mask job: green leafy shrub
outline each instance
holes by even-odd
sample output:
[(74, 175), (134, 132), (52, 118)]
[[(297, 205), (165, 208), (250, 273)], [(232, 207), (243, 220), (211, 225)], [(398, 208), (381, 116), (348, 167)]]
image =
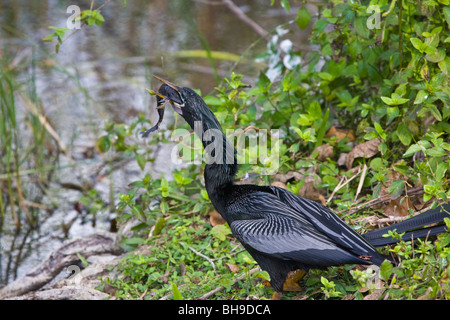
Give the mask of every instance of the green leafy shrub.
[[(287, 188), (296, 193), (300, 192), (309, 176), (319, 182), (314, 185), (330, 207), (348, 212), (355, 204), (379, 198), (382, 192), (387, 193), (389, 199), (414, 200), (428, 206), (435, 206), (449, 198), (450, 106), (449, 71), (450, 13), (447, 0), (414, 2), (410, 0), (346, 2), (335, 0), (328, 6), (319, 5), (317, 14), (310, 13), (303, 5), (298, 11), (295, 22), (275, 29), (265, 51), (257, 59), (268, 64), (252, 87), (242, 81), (242, 75), (234, 74), (224, 80), (214, 96), (204, 97), (224, 128), (239, 128), (278, 129), (282, 131), (279, 173), (302, 172), (303, 179), (286, 179)], [(146, 257), (132, 255), (124, 262), (123, 273), (127, 277), (114, 283), (119, 289), (117, 296), (124, 298), (135, 298), (147, 290), (155, 290), (155, 298), (172, 291), (176, 298), (194, 297), (214, 283), (230, 283), (230, 273), (223, 268), (215, 270), (224, 277), (217, 277), (208, 261), (195, 256), (186, 246), (201, 245), (197, 250), (212, 258), (243, 263), (227, 255), (235, 244), (225, 230), (214, 229), (203, 221), (199, 230), (191, 226), (212, 209), (200, 179), (202, 167), (195, 164), (174, 173), (174, 180), (144, 178), (134, 183), (129, 193), (120, 195), (118, 209), (124, 222), (136, 218), (140, 223), (133, 228), (135, 236), (123, 239), (122, 245), (130, 250), (141, 244), (154, 244), (154, 240), (141, 240), (153, 230), (153, 237), (159, 237), (158, 245), (149, 246), (152, 253)], [(354, 266), (334, 267), (324, 271), (312, 270), (303, 282), (307, 288), (303, 295), (307, 298), (344, 298), (415, 299), (420, 297), (449, 299), (449, 236), (447, 232), (436, 239), (426, 239), (415, 244), (403, 241), (389, 250), (402, 260), (396, 268), (388, 263), (381, 265), (379, 278), (383, 281), (373, 285), (366, 283), (378, 273), (370, 269), (361, 271)], [(106, 151), (112, 148), (133, 154), (142, 169), (149, 159), (137, 144), (126, 142), (145, 120), (141, 117), (130, 126), (107, 125), (105, 135), (99, 142), (99, 150)], [(311, 51), (298, 51), (287, 27), (292, 26), (310, 30)], [(377, 142), (374, 149), (344, 163), (338, 162), (339, 155), (350, 154), (355, 146), (367, 142)], [(181, 277), (179, 271), (171, 274), (169, 280), (163, 283), (158, 280), (165, 268), (178, 268), (179, 262), (191, 269)], [(354, 221), (361, 215), (351, 213), (342, 217), (356, 229), (369, 228)], [(234, 296), (242, 296), (266, 294), (259, 286), (253, 286)], [(252, 170), (258, 172), (260, 164), (240, 166), (239, 177)], [(331, 128), (345, 127), (346, 138), (328, 134)], [(318, 148), (325, 145), (331, 146), (333, 153), (321, 159)], [(415, 200), (407, 192), (412, 189), (421, 189)], [(177, 228), (185, 228), (184, 232), (173, 236), (174, 220)], [(291, 10), (291, 1), (283, 0), (280, 4), (287, 10)], [(271, 183), (276, 177), (264, 176), (261, 183)], [(197, 285), (195, 289), (187, 285), (189, 281)], [(156, 138), (150, 138), (150, 145), (157, 143)], [(229, 286), (227, 290), (240, 290), (235, 286)], [(363, 169), (354, 174), (359, 165)]]

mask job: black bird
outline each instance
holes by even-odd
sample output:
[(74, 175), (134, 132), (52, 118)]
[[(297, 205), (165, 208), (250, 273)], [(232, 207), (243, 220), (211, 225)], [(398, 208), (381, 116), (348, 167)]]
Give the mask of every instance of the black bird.
[[(218, 121), (201, 97), (190, 88), (177, 86), (167, 81), (156, 77), (164, 83), (157, 94), (157, 108), (162, 108), (165, 102), (170, 102), (173, 107), (200, 136), (205, 150), (212, 150), (210, 156), (215, 161), (208, 161), (204, 170), (205, 186), (210, 199), (214, 207), (228, 223), (232, 232), (263, 270), (269, 273), (271, 286), (275, 291), (273, 298), (280, 295), (283, 290), (289, 287), (287, 279), (295, 270), (303, 270), (292, 280), (297, 281), (310, 269), (321, 269), (331, 266), (350, 264), (379, 265), (386, 259), (393, 260), (389, 257), (381, 254), (374, 247), (394, 243), (395, 239), (382, 237), (389, 230), (396, 229), (400, 232), (409, 231), (403, 238), (410, 239), (446, 231), (445, 226), (431, 227), (410, 232), (420, 227), (443, 221), (444, 217), (448, 217), (447, 212), (439, 208), (431, 210), (395, 225), (367, 233), (362, 236), (345, 223), (334, 213), (323, 205), (301, 197), (282, 188), (272, 186), (242, 185), (234, 184), (237, 165), (234, 148), (228, 143)], [(445, 204), (445, 209), (450, 211), (450, 204)], [(206, 133), (212, 131), (212, 135), (205, 137)], [(160, 113), (158, 124), (163, 120)]]

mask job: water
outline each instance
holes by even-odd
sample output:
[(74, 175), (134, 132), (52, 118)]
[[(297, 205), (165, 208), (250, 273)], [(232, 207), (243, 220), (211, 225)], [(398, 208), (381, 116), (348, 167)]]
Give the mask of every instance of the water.
[[(31, 181), (25, 185), (29, 200), (46, 207), (32, 207), (39, 218), (38, 228), (29, 232), (24, 227), (17, 235), (12, 216), (7, 209), (0, 234), (0, 286), (27, 273), (65, 240), (89, 234), (99, 230), (109, 230), (112, 217), (108, 206), (96, 213), (95, 226), (87, 213), (80, 214), (77, 205), (82, 193), (68, 187), (69, 184), (80, 186), (88, 182), (107, 204), (111, 201), (111, 193), (126, 192), (128, 183), (140, 178), (148, 171), (154, 176), (174, 170), (174, 165), (168, 162), (172, 145), (154, 146), (155, 164), (148, 164), (143, 173), (133, 161), (122, 160), (115, 168), (112, 174), (102, 166), (104, 158), (95, 151), (95, 143), (103, 133), (104, 121), (109, 120), (119, 123), (129, 123), (135, 120), (139, 112), (145, 113), (148, 118), (156, 120), (155, 101), (144, 88), (157, 89), (160, 84), (150, 74), (157, 74), (179, 85), (200, 89), (203, 94), (210, 94), (217, 84), (213, 69), (208, 59), (173, 57), (174, 53), (203, 49), (201, 41), (207, 42), (211, 50), (227, 52), (240, 55), (246, 52), (246, 57), (252, 57), (264, 50), (266, 42), (260, 41), (247, 51), (259, 38), (258, 34), (240, 20), (223, 5), (208, 5), (206, 1), (173, 0), (127, 1), (127, 8), (119, 0), (109, 2), (102, 11), (105, 21), (103, 26), (83, 27), (63, 43), (57, 55), (54, 43), (44, 43), (40, 40), (52, 32), (47, 26), (66, 27), (67, 7), (76, 3), (82, 10), (90, 8), (90, 1), (60, 1), (0, 0), (0, 45), (7, 54), (16, 58), (20, 72), (17, 76), (25, 92), (36, 91), (39, 101), (53, 128), (67, 147), (72, 159), (62, 154), (52, 164), (60, 167), (46, 184), (44, 192)], [(271, 7), (268, 0), (235, 0), (237, 4), (267, 31), (295, 17), (295, 9), (290, 15), (278, 7)], [(250, 82), (260, 71), (253, 63), (237, 65), (236, 71), (244, 74)], [(215, 60), (215, 67), (219, 76), (227, 75), (234, 62)], [(22, 120), (27, 109), (24, 101), (19, 96), (16, 101), (18, 118)], [(173, 112), (166, 112), (165, 123), (173, 119)], [(72, 222), (72, 226), (64, 234), (62, 225)], [(29, 130), (25, 123), (20, 123), (26, 137)], [(104, 1), (94, 1), (94, 8), (101, 5)]]

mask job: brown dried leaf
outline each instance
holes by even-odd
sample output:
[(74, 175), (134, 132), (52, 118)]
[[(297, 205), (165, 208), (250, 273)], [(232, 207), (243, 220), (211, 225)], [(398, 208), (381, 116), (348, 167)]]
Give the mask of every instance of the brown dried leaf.
[(385, 209), (383, 213), (384, 215), (389, 216), (396, 216), (394, 217), (403, 216), (407, 216), (411, 213), (409, 213), (409, 209), (412, 208), (412, 204), (408, 197), (404, 197), (402, 198), (398, 198), (394, 200), (392, 198), (388, 205)]
[(345, 138), (348, 138), (349, 141), (353, 141), (355, 140), (355, 136), (353, 130), (342, 127), (338, 127), (332, 126), (328, 131), (325, 136), (326, 138), (337, 137), (338, 141), (339, 141)]
[(285, 183), (284, 183), (280, 181), (275, 181), (271, 183), (271, 186), (279, 187), (287, 190), (288, 189)]
[(365, 296), (363, 300), (379, 300), (380, 296), (381, 297), (385, 290), (386, 289), (383, 288), (379, 289), (375, 289), (372, 293)]
[(319, 146), (313, 150), (312, 154), (313, 154), (318, 151), (318, 155), (317, 159), (322, 162), (327, 160), (327, 158), (332, 158), (333, 156), (333, 148), (331, 145), (327, 144), (322, 144), (324, 145)]
[(351, 170), (354, 159), (362, 157), (366, 158), (370, 158), (377, 154), (378, 152), (378, 147), (381, 142), (378, 138), (376, 138), (357, 145), (351, 150), (347, 157), (346, 161), (346, 165), (349, 170), (350, 168)]
[(325, 198), (314, 185), (321, 183), (321, 180), (314, 180), (313, 176), (308, 176), (305, 180), (304, 184), (303, 184), (298, 193), (301, 197), (315, 201), (320, 203), (326, 206), (326, 202)]
[(239, 272), (240, 268), (239, 270), (239, 267), (233, 264), (229, 263), (224, 263), (227, 268), (232, 272), (235, 273)]
[[(388, 217), (400, 217), (409, 215), (409, 209), (414, 207), (409, 197), (402, 196), (395, 199), (389, 199), (387, 205), (381, 205), (376, 207), (382, 210), (382, 214)], [(393, 172), (388, 174), (389, 179), (386, 186), (382, 186), (380, 193), (380, 197), (383, 197), (389, 194), (387, 189), (392, 181), (397, 180), (401, 175), (395, 172)]]
[(226, 223), (225, 219), (215, 210), (214, 210), (209, 213), (210, 217), (210, 222), (213, 227), (217, 225), (221, 225)]
[(290, 180), (293, 179), (296, 181), (301, 181), (304, 177), (304, 175), (302, 173), (294, 171), (290, 171), (285, 174), (276, 174), (272, 177), (277, 181), (281, 181), (279, 182), (285, 183)]

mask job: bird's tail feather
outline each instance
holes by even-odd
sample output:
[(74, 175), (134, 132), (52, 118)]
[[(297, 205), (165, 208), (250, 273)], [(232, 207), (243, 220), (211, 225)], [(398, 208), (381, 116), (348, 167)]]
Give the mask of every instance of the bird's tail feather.
[(429, 210), (406, 220), (383, 228), (366, 233), (363, 236), (369, 243), (376, 247), (391, 244), (398, 242), (398, 239), (390, 237), (383, 237), (383, 235), (395, 229), (398, 234), (405, 232), (405, 233), (401, 239), (406, 241), (414, 239), (421, 238), (445, 232), (448, 229), (443, 225), (424, 228), (423, 227), (433, 224), (442, 222), (446, 217), (450, 218), (450, 202), (434, 209)]

